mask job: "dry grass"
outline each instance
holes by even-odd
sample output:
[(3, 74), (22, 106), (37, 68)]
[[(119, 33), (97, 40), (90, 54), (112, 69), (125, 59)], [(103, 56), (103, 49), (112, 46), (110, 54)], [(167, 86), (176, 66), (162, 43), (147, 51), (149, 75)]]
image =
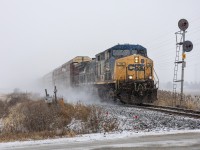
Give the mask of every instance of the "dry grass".
[(53, 131), (57, 129), (61, 129), (65, 127), (65, 125), (70, 123), (73, 116), (73, 105), (68, 104), (66, 109), (65, 105), (61, 105), (53, 104), (50, 105), (40, 100), (38, 101), (29, 101), (21, 103), (19, 103), (16, 105), (10, 108), (9, 113), (4, 119), (4, 125), (3, 132), (8, 133), (8, 132), (12, 133), (27, 132), (32, 132), (49, 131)]
[[(3, 118), (3, 123), (4, 125), (1, 133), (0, 134), (0, 142), (8, 141), (23, 140), (31, 139), (38, 140), (48, 138), (53, 138), (57, 136), (65, 136), (69, 137), (77, 135), (74, 131), (68, 130), (65, 128), (71, 121), (74, 116), (75, 118), (75, 112), (79, 112), (80, 111), (75, 111), (75, 106), (70, 104), (48, 104), (43, 101), (39, 100), (40, 101), (27, 101), (22, 103), (18, 103), (15, 105), (9, 108), (8, 114)], [(82, 118), (81, 117), (81, 116), (76, 115), (76, 117)], [(84, 108), (85, 110), (85, 105)]]
[(0, 100), (0, 118), (2, 118), (5, 112), (5, 102), (4, 102)]
[(18, 104), (19, 103), (23, 103), (29, 101), (30, 101), (30, 95), (32, 94), (28, 93), (12, 93), (10, 94), (4, 95), (4, 100), (2, 101), (0, 101), (0, 117), (8, 115), (9, 111), (10, 108)]
[(183, 101), (180, 101), (180, 97), (182, 96), (178, 93), (176, 95), (176, 99), (174, 96), (172, 92), (168, 91), (159, 90), (158, 93), (158, 100), (154, 102), (155, 105), (168, 106), (182, 107), (183, 108), (195, 110), (200, 110), (200, 100), (199, 102), (198, 96), (193, 97), (190, 95), (183, 95)]
[(158, 94), (158, 100), (154, 102), (155, 105), (168, 106), (172, 106), (174, 101), (173, 97), (173, 93), (169, 91), (163, 91), (159, 90), (157, 94)]
[(95, 132), (93, 133), (100, 132), (110, 132), (115, 131), (117, 130), (119, 125), (117, 120), (116, 118), (108, 117), (107, 115), (103, 114), (103, 112), (102, 108), (97, 107), (93, 106), (91, 107), (91, 111), (88, 122), (88, 126), (90, 130), (90, 132)]
[(86, 106), (82, 104), (80, 102), (78, 103), (74, 106), (74, 111), (75, 109), (74, 115), (75, 119), (80, 120), (84, 122), (86, 122), (87, 121), (89, 116), (91, 112), (91, 107)]
[[(118, 126), (117, 121), (112, 119), (107, 119), (103, 114), (101, 108), (93, 106), (87, 106), (80, 103), (74, 104), (64, 103), (63, 100), (60, 100), (56, 103), (49, 104), (42, 100), (32, 100), (30, 95), (22, 94), (16, 93), (18, 94), (9, 94), (6, 101), (2, 103), (0, 101), (0, 108), (3, 108), (2, 114), (3, 118), (3, 127), (0, 131), (0, 142), (9, 141), (22, 140), (33, 139), (37, 139), (53, 138), (59, 136), (65, 136), (70, 137), (80, 133), (107, 132), (116, 130)], [(77, 125), (80, 127), (73, 129), (68, 127), (74, 119), (81, 123)]]

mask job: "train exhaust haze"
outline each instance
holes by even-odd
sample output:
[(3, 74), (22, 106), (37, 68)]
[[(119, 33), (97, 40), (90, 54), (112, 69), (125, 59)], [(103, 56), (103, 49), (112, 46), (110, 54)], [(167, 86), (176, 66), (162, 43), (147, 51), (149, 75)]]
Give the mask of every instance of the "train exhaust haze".
[[(59, 98), (63, 98), (65, 102), (73, 103), (74, 104), (78, 102), (85, 104), (98, 104), (102, 103), (101, 99), (100, 99), (96, 90), (91, 91), (93, 90), (90, 89), (95, 89), (95, 88), (91, 86), (89, 87), (78, 87), (74, 88), (70, 87), (65, 87), (61, 85), (58, 85), (56, 86), (57, 90), (57, 95)], [(54, 87), (50, 86), (49, 87), (45, 89), (47, 89), (49, 95), (52, 96), (54, 95)]]

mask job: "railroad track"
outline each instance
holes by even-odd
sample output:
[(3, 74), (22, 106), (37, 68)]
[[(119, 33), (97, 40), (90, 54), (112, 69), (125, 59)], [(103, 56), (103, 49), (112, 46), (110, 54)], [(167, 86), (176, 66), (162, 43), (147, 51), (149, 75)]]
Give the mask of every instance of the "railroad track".
[(156, 111), (157, 111), (170, 114), (170, 115), (174, 115), (172, 114), (177, 115), (184, 116), (192, 118), (200, 119), (200, 111), (195, 111), (193, 110), (180, 108), (172, 107), (157, 106), (148, 104), (136, 105), (126, 105), (128, 104), (124, 105), (124, 106), (129, 107), (135, 107), (145, 109)]

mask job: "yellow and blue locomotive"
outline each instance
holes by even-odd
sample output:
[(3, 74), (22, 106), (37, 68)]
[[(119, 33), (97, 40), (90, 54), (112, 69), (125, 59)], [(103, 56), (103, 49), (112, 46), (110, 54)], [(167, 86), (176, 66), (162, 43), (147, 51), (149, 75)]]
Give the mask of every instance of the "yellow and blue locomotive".
[(151, 103), (157, 99), (158, 79), (156, 82), (154, 76), (155, 72), (154, 69), (153, 62), (147, 55), (147, 49), (140, 45), (122, 44), (118, 44), (98, 54), (92, 59), (87, 56), (78, 56), (59, 67), (43, 78), (48, 78), (53, 81), (48, 81), (57, 86), (67, 87), (86, 86), (90, 86), (95, 87), (98, 91), (100, 98), (104, 100), (115, 100), (119, 99), (121, 102), (131, 104)]

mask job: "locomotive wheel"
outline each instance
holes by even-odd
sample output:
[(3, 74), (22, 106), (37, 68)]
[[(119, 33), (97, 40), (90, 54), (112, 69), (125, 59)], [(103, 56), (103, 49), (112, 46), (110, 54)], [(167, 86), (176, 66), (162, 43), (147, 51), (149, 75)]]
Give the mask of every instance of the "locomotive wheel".
[(131, 99), (130, 94), (129, 94), (126, 92), (121, 92), (119, 96), (120, 96), (120, 101), (125, 104), (131, 104)]

